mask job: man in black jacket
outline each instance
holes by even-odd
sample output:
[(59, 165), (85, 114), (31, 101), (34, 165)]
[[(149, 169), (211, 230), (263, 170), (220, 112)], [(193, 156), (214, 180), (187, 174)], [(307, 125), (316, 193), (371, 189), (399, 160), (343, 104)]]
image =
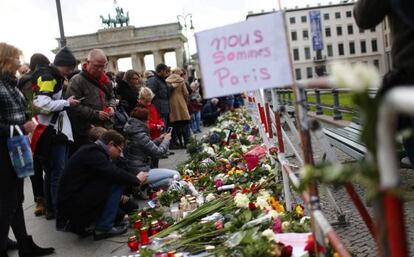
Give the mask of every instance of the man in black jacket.
[(169, 100), (171, 92), (171, 87), (167, 84), (165, 80), (170, 74), (170, 67), (164, 64), (160, 64), (156, 66), (156, 72), (153, 77), (149, 78), (146, 83), (147, 85), (152, 91), (155, 95), (153, 102), (162, 119), (167, 126), (169, 120), (168, 116), (170, 111), (169, 104)]
[(85, 145), (74, 154), (69, 161), (59, 182), (57, 205), (57, 228), (67, 230), (82, 236), (88, 235), (90, 230), (88, 230), (91, 226), (95, 226), (94, 239), (98, 240), (118, 235), (127, 232), (127, 226), (113, 226), (114, 222), (123, 190), (123, 186), (137, 186), (146, 181), (148, 175), (144, 172), (140, 172), (135, 176), (117, 167), (113, 161), (121, 155), (125, 142), (124, 137), (116, 131), (110, 130), (102, 135), (98, 141), (93, 144)]

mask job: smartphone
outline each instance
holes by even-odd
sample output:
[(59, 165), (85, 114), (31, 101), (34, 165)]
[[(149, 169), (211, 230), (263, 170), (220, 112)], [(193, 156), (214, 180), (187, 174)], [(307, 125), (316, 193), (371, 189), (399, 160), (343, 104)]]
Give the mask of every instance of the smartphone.
[(86, 98), (87, 97), (82, 97), (78, 99), (75, 100), (82, 101), (86, 99)]
[(167, 134), (172, 132), (173, 128), (174, 127), (168, 127), (168, 128), (166, 132)]

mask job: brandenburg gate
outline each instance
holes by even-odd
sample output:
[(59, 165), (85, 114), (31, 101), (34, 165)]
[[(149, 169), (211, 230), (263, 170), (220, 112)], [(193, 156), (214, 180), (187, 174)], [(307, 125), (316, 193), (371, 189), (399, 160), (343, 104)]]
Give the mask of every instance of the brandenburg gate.
[(96, 48), (103, 49), (108, 58), (108, 70), (115, 72), (119, 71), (118, 70), (117, 60), (121, 58), (130, 57), (132, 62), (132, 68), (137, 71), (141, 72), (145, 71), (145, 67), (144, 56), (152, 54), (154, 58), (154, 67), (160, 63), (165, 63), (164, 54), (168, 52), (175, 52), (177, 67), (183, 67), (185, 58), (184, 47), (184, 43), (188, 41), (181, 31), (182, 27), (178, 22), (175, 23), (165, 24), (143, 27), (128, 26), (102, 29), (99, 30), (95, 33), (66, 37), (67, 45), (73, 52), (76, 58), (79, 62), (83, 62), (87, 57), (89, 51)]

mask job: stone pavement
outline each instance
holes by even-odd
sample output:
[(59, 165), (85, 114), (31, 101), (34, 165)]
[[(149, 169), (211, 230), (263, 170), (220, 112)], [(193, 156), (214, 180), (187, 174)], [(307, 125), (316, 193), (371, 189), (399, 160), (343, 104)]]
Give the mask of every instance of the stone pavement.
[[(57, 253), (49, 256), (79, 257), (83, 256), (88, 257), (100, 257), (123, 256), (130, 254), (129, 249), (126, 243), (128, 239), (128, 235), (132, 234), (132, 230), (121, 236), (99, 241), (94, 241), (92, 237), (81, 239), (75, 234), (56, 231), (55, 226), (55, 220), (49, 221), (43, 217), (37, 217), (33, 215), (34, 207), (33, 196), (30, 179), (26, 179), (24, 187), (25, 195), (24, 209), (27, 229), (29, 234), (33, 235), (34, 241), (41, 246), (55, 247)], [(175, 154), (170, 156), (168, 159), (160, 159), (159, 167), (175, 169), (178, 164), (188, 158), (185, 150), (174, 150)], [(9, 256), (12, 257), (18, 256), (16, 251), (9, 251)], [(146, 201), (140, 201), (140, 206), (144, 205)], [(12, 231), (9, 236), (13, 238)], [(201, 136), (201, 134), (197, 134), (197, 138)]]

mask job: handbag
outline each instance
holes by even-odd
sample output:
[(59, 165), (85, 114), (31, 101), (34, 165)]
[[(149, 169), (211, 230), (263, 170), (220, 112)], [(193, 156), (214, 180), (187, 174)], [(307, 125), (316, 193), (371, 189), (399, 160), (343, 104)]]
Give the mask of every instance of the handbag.
[[(10, 128), (10, 137), (7, 141), (7, 144), (9, 152), (10, 159), (15, 171), (18, 178), (22, 178), (34, 175), (33, 158), (31, 149), (28, 137), (23, 134), (20, 128), (16, 125), (12, 125)], [(13, 136), (14, 132), (14, 128), (16, 129), (19, 135)]]

